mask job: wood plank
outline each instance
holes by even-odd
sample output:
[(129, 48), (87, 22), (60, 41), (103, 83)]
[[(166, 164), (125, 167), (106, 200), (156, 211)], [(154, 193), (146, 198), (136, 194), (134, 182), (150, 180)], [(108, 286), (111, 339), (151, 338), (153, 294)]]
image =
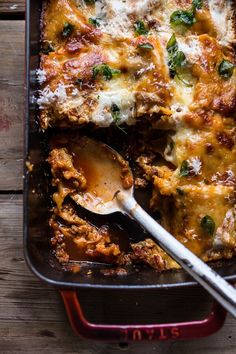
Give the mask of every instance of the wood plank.
[(0, 13), (6, 13), (10, 14), (15, 13), (23, 13), (25, 10), (25, 1), (23, 0), (1, 0), (0, 5)]
[(0, 21), (0, 50), (1, 54), (0, 59), (0, 140), (0, 190), (15, 190), (22, 189), (22, 168), (23, 146), (23, 119), (24, 111), (23, 107), (24, 95), (24, 86), (23, 82), (24, 78), (24, 21)]
[[(50, 352), (59, 354), (70, 353), (90, 354), (101, 353), (119, 353), (121, 349), (118, 344), (108, 344), (82, 340), (74, 335), (68, 323), (62, 303), (57, 290), (37, 280), (28, 269), (24, 262), (22, 246), (22, 195), (0, 195), (0, 320), (0, 353), (46, 354)], [(102, 316), (105, 321), (120, 322), (125, 315), (128, 319), (140, 318), (142, 320), (153, 317), (159, 321), (162, 315), (169, 316), (172, 311), (172, 316), (187, 315), (191, 318), (193, 312), (195, 317), (196, 310), (201, 307), (203, 302), (208, 299), (204, 292), (196, 288), (188, 290), (184, 289), (168, 292), (161, 296), (156, 292), (124, 293), (118, 292), (111, 294), (103, 291), (98, 293), (85, 291), (81, 292), (81, 302), (87, 309), (86, 313), (89, 318), (98, 320)], [(130, 354), (138, 354), (149, 353), (196, 354), (202, 353), (207, 354), (232, 354), (236, 348), (236, 321), (229, 316), (223, 329), (213, 336), (199, 340), (183, 342), (141, 343), (132, 343), (127, 350)], [(136, 305), (136, 313), (133, 318), (129, 312), (129, 308), (135, 308)], [(162, 309), (156, 307), (160, 302)], [(135, 305), (135, 296), (139, 299)]]

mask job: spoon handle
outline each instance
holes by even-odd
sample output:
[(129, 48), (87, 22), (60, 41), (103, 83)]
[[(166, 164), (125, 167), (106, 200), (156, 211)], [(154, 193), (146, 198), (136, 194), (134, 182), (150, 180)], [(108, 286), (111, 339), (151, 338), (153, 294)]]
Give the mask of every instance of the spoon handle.
[(200, 259), (175, 238), (159, 224), (147, 213), (139, 205), (134, 198), (130, 197), (127, 198), (127, 194), (120, 192), (117, 195), (117, 199), (123, 211), (138, 222), (157, 240), (159, 245), (174, 259), (200, 284), (225, 308), (236, 318), (236, 289), (232, 286)]

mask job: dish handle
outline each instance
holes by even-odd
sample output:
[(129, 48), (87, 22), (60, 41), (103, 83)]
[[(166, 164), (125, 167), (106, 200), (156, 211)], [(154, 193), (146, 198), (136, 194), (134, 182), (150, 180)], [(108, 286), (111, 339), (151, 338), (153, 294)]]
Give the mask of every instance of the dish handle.
[(201, 320), (176, 323), (153, 324), (147, 325), (130, 324), (120, 325), (98, 324), (92, 323), (86, 320), (80, 305), (76, 290), (61, 290), (60, 292), (63, 299), (69, 320), (72, 327), (76, 334), (88, 339), (116, 342), (120, 342), (141, 341), (145, 340), (150, 341), (154, 340), (158, 341), (173, 340), (198, 338), (210, 335), (216, 332), (223, 326), (226, 316), (226, 312), (217, 302), (213, 302), (213, 306), (210, 312), (206, 318)]

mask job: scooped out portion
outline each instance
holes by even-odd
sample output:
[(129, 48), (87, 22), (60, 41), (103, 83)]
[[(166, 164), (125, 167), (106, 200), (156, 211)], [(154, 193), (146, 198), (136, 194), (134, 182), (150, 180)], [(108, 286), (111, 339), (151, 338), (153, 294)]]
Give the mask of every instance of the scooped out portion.
[(70, 135), (69, 139), (62, 138), (53, 143), (54, 147), (51, 151), (48, 160), (51, 168), (55, 190), (53, 197), (55, 204), (50, 222), (53, 234), (51, 241), (58, 259), (61, 263), (66, 264), (70, 260), (93, 260), (111, 263), (119, 265), (129, 265), (135, 263), (147, 263), (160, 270), (180, 267), (166, 253), (151, 240), (147, 239), (139, 243), (130, 243), (128, 232), (120, 226), (101, 221), (96, 225), (81, 217), (76, 203), (91, 211), (106, 214), (120, 210), (113, 196), (120, 190), (125, 191), (132, 195), (134, 179), (128, 163), (117, 153), (106, 145), (84, 137)]

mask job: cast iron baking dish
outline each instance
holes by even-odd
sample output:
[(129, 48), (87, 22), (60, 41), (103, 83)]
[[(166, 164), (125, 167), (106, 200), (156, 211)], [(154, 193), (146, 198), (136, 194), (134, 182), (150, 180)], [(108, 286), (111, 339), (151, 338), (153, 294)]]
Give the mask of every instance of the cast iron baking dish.
[[(47, 136), (39, 132), (37, 122), (37, 108), (35, 102), (37, 91), (35, 72), (39, 65), (40, 31), (40, 20), (42, 0), (28, 0), (26, 6), (26, 100), (25, 123), (25, 162), (29, 159), (34, 165), (33, 171), (29, 173), (25, 166), (24, 185), (24, 243), (25, 257), (29, 267), (37, 277), (46, 282), (57, 287), (61, 292), (72, 326), (77, 333), (89, 338), (118, 341), (139, 340), (154, 340), (194, 338), (208, 335), (219, 329), (224, 324), (225, 311), (216, 303), (208, 318), (198, 321), (189, 322), (151, 325), (100, 325), (89, 323), (84, 317), (77, 296), (77, 292), (80, 288), (97, 289), (137, 289), (137, 293), (140, 289), (163, 289), (163, 293), (174, 287), (189, 287), (197, 284), (183, 270), (158, 273), (153, 269), (146, 267), (128, 271), (126, 276), (113, 276), (105, 277), (101, 271), (102, 265), (91, 265), (92, 273), (89, 277), (83, 272), (65, 272), (52, 253), (49, 245), (48, 212), (50, 204), (49, 198), (47, 169), (45, 165), (45, 158), (47, 154)], [(236, 281), (236, 260), (226, 260), (213, 264), (218, 273), (230, 281)]]

